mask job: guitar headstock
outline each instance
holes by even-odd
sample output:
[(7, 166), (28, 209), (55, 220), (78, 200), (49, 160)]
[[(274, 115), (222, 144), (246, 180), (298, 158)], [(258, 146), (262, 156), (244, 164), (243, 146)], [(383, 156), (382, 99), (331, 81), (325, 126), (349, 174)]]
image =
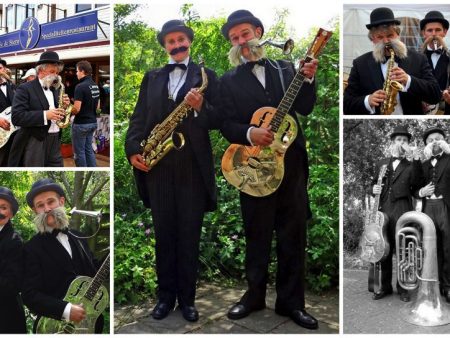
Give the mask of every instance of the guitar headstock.
[(381, 166), (379, 174), (379, 178), (381, 179), (385, 176), (387, 169), (387, 164), (385, 164)]
[(309, 49), (308, 48), (307, 56), (311, 58), (317, 58), (317, 57), (325, 46), (329, 40), (333, 33), (322, 28), (320, 28), (316, 35), (316, 36)]

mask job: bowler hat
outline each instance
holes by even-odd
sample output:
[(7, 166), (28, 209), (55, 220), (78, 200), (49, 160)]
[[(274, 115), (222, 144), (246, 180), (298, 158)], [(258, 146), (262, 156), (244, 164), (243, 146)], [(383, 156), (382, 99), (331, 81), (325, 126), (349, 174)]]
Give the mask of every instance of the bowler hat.
[(163, 25), (161, 31), (158, 33), (157, 38), (159, 43), (164, 47), (164, 38), (168, 33), (177, 32), (182, 32), (186, 34), (191, 42), (193, 41), (194, 37), (194, 33), (192, 29), (190, 27), (186, 26), (184, 22), (180, 20), (170, 20)]
[(222, 26), (221, 31), (224, 37), (228, 40), (229, 38), (228, 34), (230, 29), (238, 24), (247, 23), (254, 25), (256, 27), (261, 27), (262, 31), (261, 37), (264, 32), (264, 27), (261, 21), (253, 15), (250, 11), (246, 10), (237, 10), (229, 15), (226, 23)]
[(403, 135), (408, 137), (408, 142), (410, 142), (412, 135), (410, 134), (405, 126), (399, 126), (395, 127), (393, 132), (392, 132), (390, 136), (391, 140), (395, 138), (395, 137), (399, 135)]
[(2, 64), (5, 68), (7, 65), (7, 64), (6, 60), (0, 58), (0, 64)]
[(17, 201), (14, 196), (14, 195), (11, 190), (5, 187), (0, 187), (0, 199), (3, 199), (8, 201), (11, 205), (12, 211), (14, 216), (17, 213), (19, 206)]
[(446, 20), (441, 12), (437, 11), (431, 11), (426, 14), (424, 19), (420, 21), (420, 30), (424, 30), (425, 27), (427, 23), (434, 22), (438, 22), (442, 24), (444, 28), (444, 29), (448, 30), (449, 26), (449, 21)]
[(391, 9), (389, 8), (384, 7), (380, 7), (373, 10), (370, 15), (370, 24), (366, 25), (367, 29), (381, 25), (393, 24), (400, 25), (400, 21), (394, 18), (394, 15)]
[(40, 56), (40, 58), (36, 65), (45, 64), (57, 64), (61, 65), (64, 63), (59, 59), (59, 55), (56, 52), (52, 51), (45, 51), (47, 52), (43, 52)]
[(438, 133), (442, 134), (444, 138), (446, 137), (445, 132), (442, 128), (438, 127), (431, 127), (426, 130), (423, 135), (423, 140), (426, 145), (426, 140), (430, 134), (434, 133)]
[(65, 194), (63, 189), (59, 184), (55, 183), (52, 179), (48, 178), (44, 178), (35, 182), (32, 186), (30, 191), (27, 193), (26, 198), (27, 202), (30, 207), (33, 207), (33, 201), (36, 196), (42, 192), (53, 191), (60, 195), (61, 196), (65, 197)]

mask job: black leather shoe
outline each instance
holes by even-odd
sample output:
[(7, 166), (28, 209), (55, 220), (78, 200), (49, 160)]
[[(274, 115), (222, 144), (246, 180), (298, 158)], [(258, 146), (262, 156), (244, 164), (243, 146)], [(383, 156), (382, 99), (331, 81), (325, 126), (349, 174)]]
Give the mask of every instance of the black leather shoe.
[[(294, 310), (290, 312), (289, 317), (298, 325), (307, 329), (314, 330), (318, 329), (318, 321), (313, 316), (309, 314), (303, 309), (304, 310)], [(278, 312), (276, 311), (278, 314), (282, 315), (286, 312)]]
[(401, 292), (399, 296), (401, 301), (405, 302), (409, 302), (410, 300), (410, 296), (408, 292)]
[(227, 314), (227, 317), (232, 320), (242, 319), (243, 318), (248, 316), (251, 312), (261, 310), (265, 308), (265, 304), (259, 307), (253, 308), (248, 307), (250, 306), (245, 305), (242, 303), (236, 303), (236, 304), (232, 306), (229, 310)]
[(393, 289), (385, 290), (380, 289), (380, 290), (374, 293), (372, 297), (373, 300), (378, 300), (384, 298), (384, 297), (393, 293)]
[(169, 313), (173, 310), (174, 306), (169, 305), (168, 303), (158, 302), (154, 308), (151, 315), (152, 315), (153, 318), (159, 320), (164, 318), (168, 316)]
[(196, 306), (182, 306), (184, 307), (180, 307), (182, 314), (185, 320), (192, 322), (194, 322), (198, 321), (199, 318), (199, 314), (195, 307)]

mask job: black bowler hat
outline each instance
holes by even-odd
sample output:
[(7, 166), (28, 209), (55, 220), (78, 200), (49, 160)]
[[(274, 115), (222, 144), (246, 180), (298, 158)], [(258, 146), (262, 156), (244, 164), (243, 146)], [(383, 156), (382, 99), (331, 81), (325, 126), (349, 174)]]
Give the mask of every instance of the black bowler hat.
[(429, 128), (424, 132), (423, 137), (424, 144), (426, 144), (426, 140), (429, 135), (433, 133), (440, 133), (444, 138), (446, 137), (445, 132), (442, 128), (438, 127), (432, 127), (430, 128)]
[(56, 192), (57, 193), (61, 196), (65, 197), (65, 194), (63, 189), (59, 184), (55, 183), (52, 179), (48, 178), (44, 178), (35, 182), (32, 186), (30, 191), (27, 193), (26, 198), (28, 204), (32, 209), (33, 205), (33, 201), (36, 196), (37, 195), (43, 192), (52, 191)]
[(60, 61), (59, 56), (56, 52), (52, 51), (46, 51), (41, 54), (40, 57), (39, 61), (35, 64), (37, 65), (44, 64), (57, 64), (62, 65), (63, 63), (64, 62)]
[(261, 21), (253, 15), (250, 11), (246, 10), (237, 10), (229, 15), (226, 23), (222, 26), (221, 31), (224, 37), (228, 40), (229, 38), (228, 34), (230, 29), (238, 24), (247, 23), (254, 25), (256, 27), (262, 27), (262, 33), (261, 38), (264, 33), (264, 27)]
[(182, 32), (186, 34), (191, 42), (193, 41), (194, 37), (194, 33), (192, 29), (190, 27), (186, 26), (184, 22), (180, 20), (170, 20), (164, 24), (161, 30), (158, 34), (157, 37), (159, 43), (164, 47), (164, 38), (168, 33), (177, 32)]
[(390, 136), (391, 140), (393, 140), (396, 136), (401, 135), (407, 136), (408, 138), (408, 142), (410, 142), (412, 135), (410, 134), (405, 126), (398, 126), (394, 128), (394, 130)]
[(3, 199), (8, 201), (11, 205), (12, 211), (14, 216), (17, 213), (19, 206), (17, 201), (14, 196), (14, 195), (11, 190), (5, 187), (0, 187), (0, 199)]
[(423, 31), (427, 23), (434, 22), (438, 22), (442, 24), (444, 28), (444, 29), (448, 30), (449, 26), (449, 21), (446, 20), (441, 12), (437, 11), (431, 11), (426, 14), (424, 19), (420, 21), (420, 29)]
[(0, 58), (0, 64), (2, 64), (5, 68), (7, 65), (7, 64), (6, 60)]
[(370, 24), (366, 25), (367, 29), (381, 25), (393, 24), (400, 25), (400, 21), (395, 19), (392, 10), (388, 8), (384, 7), (380, 7), (373, 10), (370, 15)]

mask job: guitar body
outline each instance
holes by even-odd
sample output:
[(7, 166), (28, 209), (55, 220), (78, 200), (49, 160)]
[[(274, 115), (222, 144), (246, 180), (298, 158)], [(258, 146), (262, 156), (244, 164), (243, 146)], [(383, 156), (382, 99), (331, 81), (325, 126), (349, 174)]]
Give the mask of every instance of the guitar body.
[[(247, 146), (236, 144), (231, 144), (225, 152), (222, 158), (222, 172), (227, 181), (241, 191), (249, 195), (257, 197), (261, 197), (269, 195), (276, 191), (280, 185), (284, 176), (284, 156), (288, 148), (294, 141), (298, 132), (298, 127), (293, 117), (287, 114), (284, 118), (274, 136), (274, 140), (271, 145), (266, 147), (254, 146)], [(256, 111), (253, 115), (250, 123), (259, 127), (270, 128), (273, 116), (277, 113), (277, 109), (272, 107), (262, 107)]]
[(12, 124), (11, 117), (11, 106), (10, 106), (0, 113), (0, 118), (3, 118), (7, 120), (10, 124), (10, 130), (6, 130), (2, 128), (0, 128), (0, 148), (2, 148), (8, 141), (10, 137), (18, 128), (17, 128)]
[(367, 218), (363, 234), (361, 238), (360, 244), (361, 250), (361, 259), (367, 262), (374, 263), (380, 262), (386, 258), (389, 253), (390, 248), (389, 244), (386, 240), (387, 236), (387, 232), (388, 216), (384, 213), (380, 211), (376, 211), (376, 216)]
[(74, 279), (70, 285), (65, 297), (64, 300), (73, 304), (82, 304), (86, 312), (86, 318), (79, 323), (69, 322), (43, 317), (38, 318), (36, 326), (36, 333), (81, 334), (90, 334), (95, 333), (95, 324), (97, 319), (109, 304), (109, 297), (108, 292), (105, 286), (101, 285), (92, 300), (87, 299), (85, 295), (93, 279), (91, 277), (81, 276)]

